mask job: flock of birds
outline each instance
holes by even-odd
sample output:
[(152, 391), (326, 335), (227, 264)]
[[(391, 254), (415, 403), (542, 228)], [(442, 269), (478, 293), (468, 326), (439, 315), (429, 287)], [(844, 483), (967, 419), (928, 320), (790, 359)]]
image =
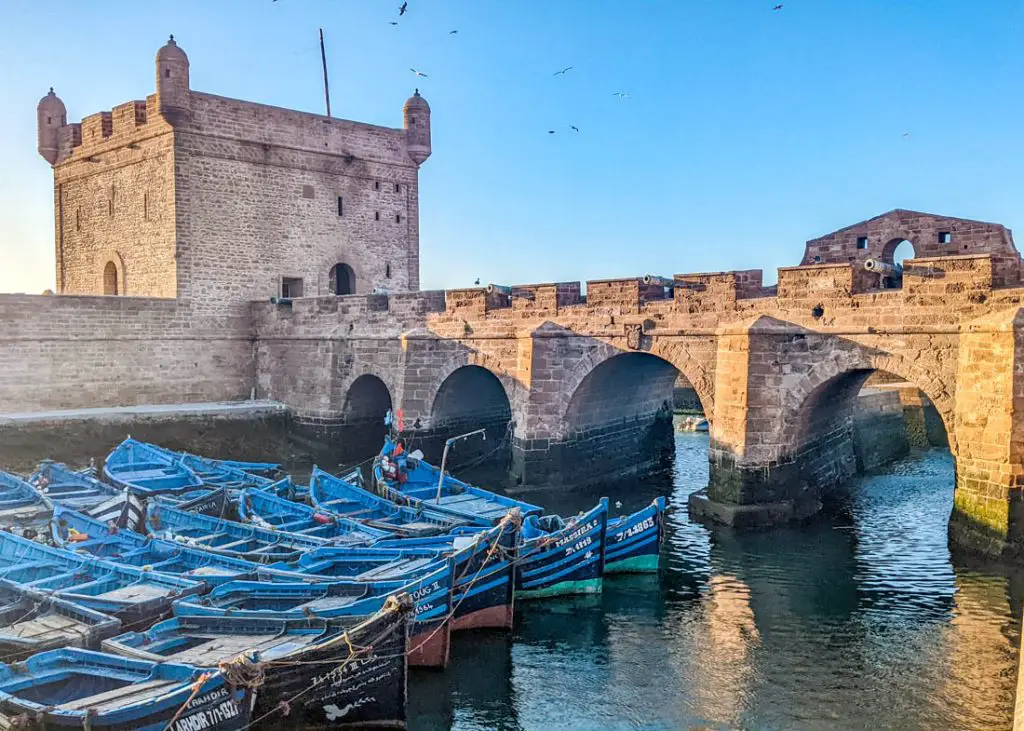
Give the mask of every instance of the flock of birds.
[[(409, 4), (408, 0), (404, 0), (398, 7), (398, 17), (401, 18), (409, 11)], [(417, 68), (410, 68), (409, 70), (415, 77), (425, 79), (429, 78), (429, 74)], [(572, 71), (574, 67), (570, 65), (553, 72), (552, 76), (556, 77), (565, 75)], [(624, 91), (616, 91), (611, 95), (621, 101), (631, 98), (631, 94)], [(772, 6), (772, 12), (778, 12), (783, 10), (784, 4), (780, 3)], [(580, 133), (579, 127), (573, 124), (569, 124), (568, 129), (575, 133)], [(459, 34), (459, 29), (453, 29), (448, 32), (451, 37)], [(392, 26), (399, 26), (399, 20), (393, 20), (388, 22)], [(555, 129), (547, 129), (548, 135), (554, 135), (558, 131)], [(910, 138), (910, 132), (905, 132), (902, 136), (904, 140)], [(274, 3), (278, 0), (272, 0)]]

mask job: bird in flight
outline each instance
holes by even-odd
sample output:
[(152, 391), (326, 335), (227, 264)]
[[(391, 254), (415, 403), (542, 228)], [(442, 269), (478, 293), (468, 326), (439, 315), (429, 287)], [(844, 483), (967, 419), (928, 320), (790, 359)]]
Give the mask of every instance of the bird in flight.
[(418, 77), (427, 78), (429, 78), (428, 74), (413, 68), (408, 69)]
[(910, 137), (910, 133), (908, 132), (906, 132), (902, 134), (903, 138), (908, 138)]
[(773, 11), (778, 11), (782, 9), (783, 9), (784, 5), (782, 4), (778, 4), (773, 7)]
[(457, 29), (449, 31), (449, 35), (454, 35), (459, 33), (460, 32)]
[(399, 23), (396, 21), (390, 21), (389, 24), (393, 26), (397, 26)]
[(401, 16), (405, 14), (407, 10), (408, 4), (407, 0), (399, 6), (399, 15)]
[(621, 92), (615, 92), (611, 95), (618, 97), (619, 99), (623, 99), (630, 98), (630, 94), (623, 92), (619, 91)]
[(558, 71), (553, 74), (555, 76), (559, 75), (563, 75), (573, 68), (573, 66), (568, 66)]
[(548, 130), (548, 134), (551, 135), (555, 134), (555, 130)]
[(574, 125), (570, 125), (570, 128), (574, 131), (578, 133), (580, 131), (578, 127)]

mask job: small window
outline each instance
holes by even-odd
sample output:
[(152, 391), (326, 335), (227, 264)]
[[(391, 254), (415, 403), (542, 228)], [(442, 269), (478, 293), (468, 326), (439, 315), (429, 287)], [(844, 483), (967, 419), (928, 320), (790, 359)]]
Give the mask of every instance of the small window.
[(306, 199), (314, 199), (314, 189), (312, 185), (302, 185), (302, 197)]
[(400, 192), (400, 185), (399, 183), (395, 183), (394, 189), (396, 193)]
[(170, 69), (165, 69), (164, 76), (166, 78), (170, 78), (171, 72), (170, 74)]
[(52, 123), (52, 119), (51, 117), (47, 117), (47, 125), (49, 125)]
[(378, 221), (380, 220), (380, 213), (381, 212), (377, 211), (375, 213), (375, 220)]
[(387, 264), (386, 262), (385, 273), (385, 277), (389, 279), (391, 278), (391, 266), (389, 261)]
[(395, 219), (397, 224), (401, 222), (401, 214), (396, 214)]
[(295, 298), (302, 297), (303, 293), (303, 280), (300, 278), (283, 277), (281, 284), (281, 296), (284, 298)]
[(952, 236), (951, 232), (938, 232), (938, 243), (943, 244), (952, 244)]
[(344, 211), (343, 200), (343, 196), (337, 196), (337, 215), (342, 218)]
[(75, 213), (75, 227), (76, 231), (81, 231), (81, 211), (79, 207)]
[(380, 185), (379, 181), (375, 181), (374, 184), (374, 189), (379, 191)]
[(108, 215), (113, 218), (114, 212), (114, 202), (112, 198), (108, 199)]
[(821, 257), (820, 255), (816, 255), (814, 258), (814, 262), (816, 263), (820, 263), (821, 261)]
[(858, 250), (863, 250), (868, 248), (868, 237), (858, 237), (856, 240), (856, 245)]

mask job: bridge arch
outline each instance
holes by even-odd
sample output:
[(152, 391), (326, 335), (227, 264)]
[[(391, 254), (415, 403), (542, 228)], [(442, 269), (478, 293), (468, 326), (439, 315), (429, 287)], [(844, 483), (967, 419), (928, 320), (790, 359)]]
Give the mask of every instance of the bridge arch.
[(368, 425), (378, 424), (383, 425), (386, 412), (392, 408), (392, 396), (388, 387), (381, 378), (370, 373), (364, 373), (354, 379), (348, 387), (346, 392), (342, 410), (343, 418), (346, 424), (364, 424)]
[[(620, 362), (613, 371), (603, 369), (598, 374), (598, 378), (616, 374), (629, 380), (629, 365), (650, 366), (655, 360), (668, 368), (660, 374), (667, 378), (670, 371), (675, 379), (680, 373), (692, 384), (706, 417), (711, 420), (714, 410), (713, 374), (699, 361), (690, 354), (685, 344), (654, 342), (650, 350), (624, 350), (604, 341), (596, 341), (564, 378), (561, 390), (561, 402), (557, 411), (562, 417), (556, 431), (556, 437), (565, 439), (573, 427), (568, 423), (573, 402), (594, 393), (593, 375), (605, 364), (625, 356), (636, 356)], [(581, 394), (580, 390), (591, 379), (588, 389)], [(668, 401), (671, 405), (671, 385), (668, 389)], [(655, 388), (664, 388), (659, 380)], [(643, 371), (636, 371), (632, 375), (639, 376)], [(575, 414), (579, 414), (579, 407), (577, 403)]]
[(434, 394), (430, 409), (430, 428), (436, 433), (455, 434), (479, 428), (487, 428), (490, 437), (501, 437), (512, 419), (512, 403), (503, 380), (491, 370), (481, 365), (465, 363), (450, 370), (441, 381)]
[(823, 419), (828, 417), (831, 403), (833, 417), (842, 417), (851, 409), (865, 381), (876, 371), (891, 373), (916, 386), (932, 402), (942, 421), (952, 453), (956, 455), (956, 437), (954, 429), (954, 397), (944, 385), (941, 377), (917, 365), (901, 355), (867, 352), (859, 348), (822, 361), (813, 366), (795, 385), (785, 388), (778, 445), (800, 446), (811, 428), (821, 424)]

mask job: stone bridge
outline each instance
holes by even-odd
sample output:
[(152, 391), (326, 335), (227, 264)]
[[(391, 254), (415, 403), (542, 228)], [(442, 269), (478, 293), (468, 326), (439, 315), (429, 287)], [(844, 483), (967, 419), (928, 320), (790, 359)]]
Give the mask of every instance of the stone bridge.
[[(566, 475), (580, 481), (625, 474), (648, 466), (642, 447), (663, 431), (673, 388), (680, 376), (692, 385), (711, 423), (711, 482), (691, 506), (707, 515), (737, 524), (764, 524), (807, 515), (856, 471), (850, 418), (858, 390), (873, 371), (886, 371), (918, 386), (940, 413), (956, 463), (956, 490), (950, 531), (955, 543), (994, 555), (1024, 550), (1024, 516), (1021, 512), (1024, 395), (1021, 260), (1008, 230), (1000, 225), (896, 210), (807, 243), (801, 266), (779, 269), (777, 286), (763, 287), (761, 270), (607, 280), (563, 283), (381, 295), (310, 298), (254, 305), (258, 396), (284, 401), (307, 423), (374, 426), (389, 405), (403, 409), (406, 429), (441, 436), (482, 425), (500, 434), (512, 420), (513, 472), (524, 485)], [(902, 281), (882, 279), (862, 267), (868, 257), (891, 261), (897, 242), (911, 241), (916, 257), (906, 261)]]

